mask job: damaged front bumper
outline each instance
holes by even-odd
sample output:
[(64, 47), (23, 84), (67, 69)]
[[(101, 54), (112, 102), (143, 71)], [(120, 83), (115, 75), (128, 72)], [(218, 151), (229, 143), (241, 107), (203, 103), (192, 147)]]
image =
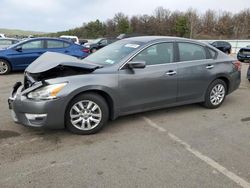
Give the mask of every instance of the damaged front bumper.
[(8, 99), (8, 103), (11, 114), (12, 119), (17, 123), (27, 126), (36, 127), (42, 127), (55, 129), (59, 129), (64, 128), (64, 116), (65, 108), (63, 108), (65, 105), (63, 98), (59, 98), (50, 100), (39, 100), (37, 101), (27, 98), (27, 93), (31, 90), (35, 88), (40, 87), (39, 84), (31, 88), (24, 89), (22, 84), (18, 81), (14, 86), (9, 98)]

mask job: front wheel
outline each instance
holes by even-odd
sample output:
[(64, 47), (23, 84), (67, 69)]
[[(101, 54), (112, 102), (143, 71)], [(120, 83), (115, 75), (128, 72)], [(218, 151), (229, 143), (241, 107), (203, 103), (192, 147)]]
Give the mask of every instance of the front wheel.
[(222, 80), (220, 79), (216, 79), (218, 80), (213, 81), (209, 86), (207, 90), (205, 98), (205, 102), (202, 104), (206, 107), (212, 109), (218, 108), (223, 102), (225, 100), (227, 89), (226, 83)]
[(11, 67), (9, 63), (6, 61), (2, 59), (0, 59), (0, 75), (4, 75), (9, 73), (11, 71)]
[(101, 130), (104, 125), (107, 121), (109, 116), (109, 111), (108, 106), (104, 98), (94, 93), (86, 93), (78, 96), (71, 101), (67, 109), (66, 114), (66, 127), (73, 133), (85, 135), (92, 134), (96, 133)]

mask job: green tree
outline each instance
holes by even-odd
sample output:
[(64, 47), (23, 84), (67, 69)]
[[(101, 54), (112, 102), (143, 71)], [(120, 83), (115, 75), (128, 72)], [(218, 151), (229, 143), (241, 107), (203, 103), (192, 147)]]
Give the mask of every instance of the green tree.
[(114, 18), (114, 22), (116, 23), (116, 30), (117, 34), (124, 33), (129, 33), (131, 30), (129, 20), (127, 16), (126, 16), (122, 13), (117, 13)]
[(181, 37), (185, 37), (189, 36), (189, 31), (188, 22), (188, 18), (184, 16), (179, 16), (176, 21), (175, 28), (176, 34)]

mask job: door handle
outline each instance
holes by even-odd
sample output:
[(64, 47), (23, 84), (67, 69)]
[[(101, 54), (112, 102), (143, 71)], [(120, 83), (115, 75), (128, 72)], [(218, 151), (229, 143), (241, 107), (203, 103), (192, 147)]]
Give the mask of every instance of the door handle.
[(207, 65), (206, 69), (210, 69), (214, 68), (214, 65)]
[(173, 75), (177, 74), (177, 72), (172, 70), (167, 72), (166, 71), (166, 75), (172, 76)]

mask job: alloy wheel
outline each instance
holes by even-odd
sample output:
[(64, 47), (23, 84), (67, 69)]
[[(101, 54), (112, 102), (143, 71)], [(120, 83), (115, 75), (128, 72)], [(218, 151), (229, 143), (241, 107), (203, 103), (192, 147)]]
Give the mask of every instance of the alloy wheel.
[(83, 100), (76, 103), (71, 107), (70, 112), (70, 120), (73, 126), (78, 129), (88, 131), (93, 129), (98, 126), (102, 118), (102, 113), (101, 109), (95, 102), (88, 100)]
[(211, 91), (210, 95), (210, 99), (211, 103), (215, 106), (220, 104), (223, 100), (225, 96), (225, 89), (224, 85), (220, 84), (216, 84), (218, 85), (215, 85)]
[(5, 74), (8, 70), (8, 66), (4, 61), (0, 61), (0, 74)]

